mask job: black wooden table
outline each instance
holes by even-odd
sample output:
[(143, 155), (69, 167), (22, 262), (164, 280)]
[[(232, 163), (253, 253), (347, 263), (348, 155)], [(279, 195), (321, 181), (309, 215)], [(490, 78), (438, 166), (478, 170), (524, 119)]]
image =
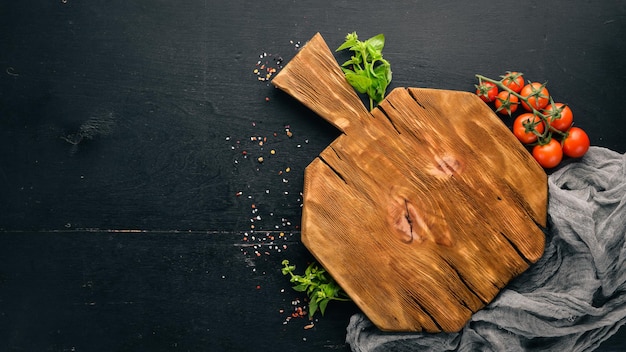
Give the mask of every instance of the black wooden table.
[[(593, 144), (626, 153), (622, 89), (626, 89), (626, 3), (622, 1), (441, 2), (409, 1), (380, 2), (316, 1), (36, 1), (3, 1), (0, 12), (0, 351), (188, 351), (344, 350), (345, 326), (357, 308), (351, 303), (330, 303), (326, 316), (315, 319), (313, 328), (305, 329), (310, 322), (296, 313), (307, 304), (279, 271), (284, 258), (302, 267), (312, 258), (299, 240), (303, 170), (339, 132), (268, 82), (313, 34), (320, 31), (332, 48), (338, 46), (348, 32), (356, 31), (364, 38), (383, 32), (386, 36), (385, 56), (392, 64), (394, 78), (391, 88), (409, 86), (473, 91), (475, 73), (496, 77), (507, 70), (521, 70), (530, 79), (549, 82), (550, 92), (573, 107), (577, 124), (587, 130)], [(612, 352), (626, 345), (624, 328), (599, 349)]]

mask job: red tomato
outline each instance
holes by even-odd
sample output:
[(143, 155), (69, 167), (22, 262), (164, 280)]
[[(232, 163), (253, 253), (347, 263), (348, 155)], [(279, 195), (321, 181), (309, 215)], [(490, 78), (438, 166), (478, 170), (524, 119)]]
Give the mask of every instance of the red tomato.
[(563, 141), (563, 153), (569, 157), (578, 158), (583, 156), (588, 150), (590, 145), (590, 141), (588, 136), (585, 131), (580, 128), (576, 127), (572, 127)]
[(476, 89), (476, 93), (484, 102), (489, 103), (495, 100), (498, 93), (498, 87), (494, 83), (488, 82), (482, 82), (476, 86), (475, 84)]
[(517, 110), (519, 104), (519, 100), (517, 96), (513, 95), (507, 91), (501, 91), (497, 96), (495, 100), (495, 104), (496, 112), (505, 115), (510, 115)]
[(537, 110), (541, 110), (547, 106), (549, 102), (549, 93), (544, 84), (536, 82), (532, 82), (524, 86), (521, 90), (519, 94), (524, 97), (528, 100), (528, 105), (522, 100), (522, 106), (528, 111), (532, 111), (531, 106)]
[(522, 73), (518, 72), (508, 72), (503, 76), (502, 77), (502, 84), (503, 84), (510, 89), (517, 93), (519, 93), (520, 92), (524, 85), (524, 79)]
[(531, 113), (523, 113), (518, 116), (514, 121), (512, 129), (513, 133), (517, 138), (521, 142), (525, 144), (533, 143), (537, 141), (538, 137), (536, 133), (540, 134), (544, 132), (544, 125), (541, 119), (537, 116)]
[(548, 117), (549, 123), (551, 127), (560, 131), (565, 132), (569, 129), (572, 124), (573, 120), (573, 114), (571, 109), (566, 105), (562, 103), (552, 103), (542, 111)]
[(560, 143), (555, 139), (551, 138), (549, 142), (543, 145), (537, 145), (533, 148), (532, 153), (534, 158), (542, 167), (547, 169), (555, 167), (561, 162), (563, 155), (563, 151)]

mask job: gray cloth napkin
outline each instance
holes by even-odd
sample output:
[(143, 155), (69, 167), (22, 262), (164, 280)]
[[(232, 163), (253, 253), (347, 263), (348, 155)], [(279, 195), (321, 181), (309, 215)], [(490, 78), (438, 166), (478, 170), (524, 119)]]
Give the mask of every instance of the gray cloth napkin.
[(592, 147), (581, 160), (567, 164), (548, 177), (549, 190), (548, 221), (545, 253), (539, 261), (509, 284), (488, 306), (474, 314), (466, 326), (459, 333), (388, 333), (380, 331), (362, 314), (353, 315), (347, 328), (346, 341), (354, 352), (385, 351), (586, 351), (594, 349), (616, 332), (626, 321), (626, 156), (605, 148)]

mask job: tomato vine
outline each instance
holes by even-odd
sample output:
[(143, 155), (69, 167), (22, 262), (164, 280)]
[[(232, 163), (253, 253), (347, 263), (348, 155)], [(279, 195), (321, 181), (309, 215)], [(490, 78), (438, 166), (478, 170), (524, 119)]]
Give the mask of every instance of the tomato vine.
[(477, 74), (476, 94), (488, 104), (493, 103), (495, 112), (512, 117), (515, 111), (522, 111), (514, 120), (512, 131), (518, 140), (527, 147), (532, 149), (532, 155), (542, 167), (547, 169), (555, 167), (561, 162), (563, 155), (574, 158), (580, 158), (586, 153), (590, 144), (588, 136), (584, 130), (578, 127), (573, 127), (573, 114), (571, 108), (566, 104), (554, 101), (547, 88), (547, 83), (542, 83), (530, 81), (523, 86), (523, 73), (509, 71), (498, 80)]

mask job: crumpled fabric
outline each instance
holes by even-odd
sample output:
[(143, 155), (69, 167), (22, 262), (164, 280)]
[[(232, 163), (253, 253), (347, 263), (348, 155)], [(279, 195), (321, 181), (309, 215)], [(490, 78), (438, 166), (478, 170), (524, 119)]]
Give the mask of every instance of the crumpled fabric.
[(392, 333), (379, 331), (361, 312), (352, 316), (347, 329), (346, 341), (353, 352), (413, 351), (592, 351), (615, 333), (626, 321), (626, 156), (605, 148), (592, 146), (584, 157), (557, 170), (548, 177), (549, 194), (545, 252), (541, 259), (513, 281), (486, 307), (476, 313), (459, 333)]

